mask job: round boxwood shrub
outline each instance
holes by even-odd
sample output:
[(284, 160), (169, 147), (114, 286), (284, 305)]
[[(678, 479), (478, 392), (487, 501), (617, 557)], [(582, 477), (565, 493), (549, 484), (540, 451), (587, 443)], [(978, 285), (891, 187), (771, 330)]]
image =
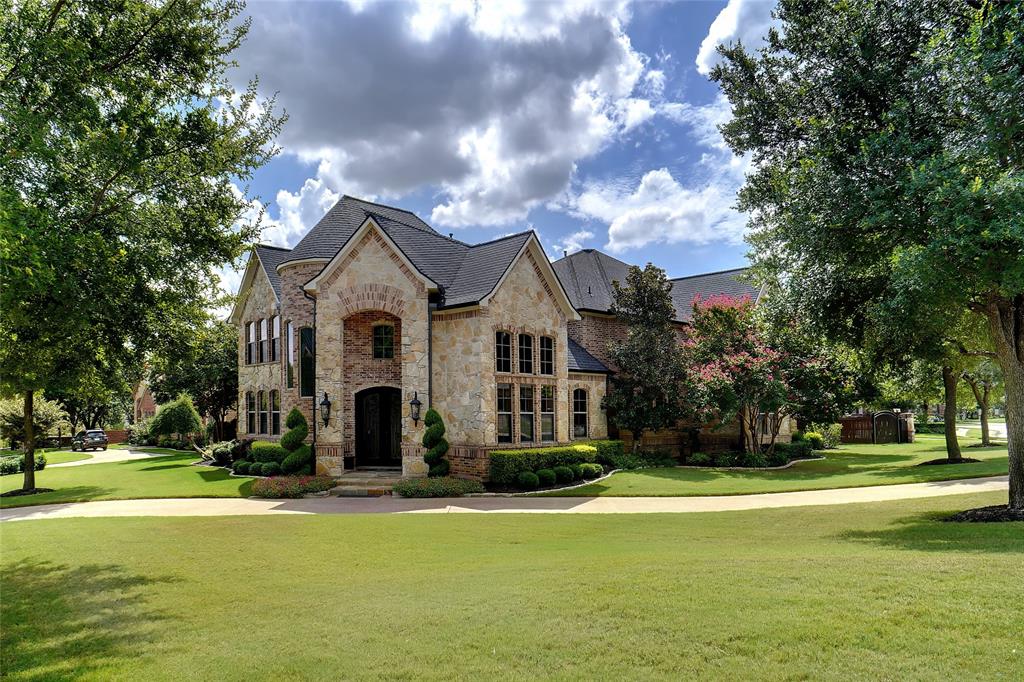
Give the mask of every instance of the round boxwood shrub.
[(281, 466), (276, 462), (266, 462), (261, 465), (261, 474), (266, 477), (280, 475), (281, 473)]
[(234, 462), (232, 466), (234, 473), (241, 475), (248, 475), (252, 463), (246, 460), (239, 460)]
[(536, 472), (540, 486), (545, 487), (554, 485), (556, 478), (555, 470), (549, 469), (541, 469)]
[(579, 463), (576, 463), (567, 465), (571, 470), (573, 474), (574, 480), (579, 480), (583, 479), (583, 464)]
[(598, 477), (603, 473), (603, 469), (600, 464), (592, 463), (586, 463), (582, 465), (582, 476), (586, 479), (593, 479)]
[(553, 469), (557, 483), (571, 483), (574, 479), (574, 475), (572, 469), (567, 466), (558, 466)]
[(518, 479), (518, 484), (521, 489), (526, 490), (534, 490), (539, 486), (540, 482), (538, 475), (529, 471), (524, 471), (519, 474)]

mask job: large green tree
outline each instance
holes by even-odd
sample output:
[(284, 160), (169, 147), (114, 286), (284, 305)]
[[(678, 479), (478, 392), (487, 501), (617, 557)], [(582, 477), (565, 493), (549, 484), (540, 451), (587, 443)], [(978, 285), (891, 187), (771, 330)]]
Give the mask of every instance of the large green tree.
[[(27, 459), (33, 460), (32, 405), (36, 392), (66, 390), (96, 368), (127, 366), (161, 344), (172, 343), (195, 324), (215, 286), (214, 269), (237, 258), (255, 234), (255, 224), (236, 225), (249, 203), (234, 183), (243, 183), (276, 152), (272, 142), (282, 123), (271, 102), (258, 100), (255, 83), (239, 93), (227, 81), (231, 55), (246, 35), (249, 23), (238, 19), (243, 6), (234, 0), (86, 0), (80, 1), (0, 0), (0, 225), (0, 311), (0, 388), (22, 396), (26, 418)], [(25, 490), (34, 489), (33, 465), (25, 466)]]
[(615, 424), (632, 432), (634, 452), (638, 451), (644, 431), (667, 428), (675, 425), (681, 417), (682, 399), (686, 377), (678, 338), (673, 328), (674, 308), (671, 296), (672, 285), (667, 279), (664, 271), (648, 263), (645, 268), (630, 266), (624, 283), (613, 282), (614, 292), (613, 313), (628, 326), (625, 340), (609, 344), (609, 356), (617, 371), (612, 380), (611, 390), (603, 402)]
[(766, 47), (752, 54), (739, 44), (721, 49), (725, 61), (712, 73), (732, 104), (733, 118), (722, 130), (733, 151), (751, 155), (753, 169), (740, 193), (739, 207), (751, 214), (755, 266), (763, 278), (778, 280), (831, 337), (858, 344), (875, 335), (882, 321), (902, 324), (912, 347), (926, 337), (943, 338), (970, 309), (986, 318), (991, 342), (1006, 383), (1011, 508), (1024, 509), (1024, 106), (1024, 42), (1021, 38), (1024, 10), (1020, 3), (950, 3), (945, 0), (916, 0), (895, 4), (870, 1), (780, 0), (776, 13), (780, 29), (770, 31)]
[(169, 402), (183, 393), (190, 396), (199, 412), (215, 420), (215, 440), (223, 440), (225, 415), (237, 407), (238, 385), (238, 333), (234, 326), (222, 321), (213, 321), (198, 330), (185, 343), (154, 356), (150, 368), (150, 385), (157, 403)]

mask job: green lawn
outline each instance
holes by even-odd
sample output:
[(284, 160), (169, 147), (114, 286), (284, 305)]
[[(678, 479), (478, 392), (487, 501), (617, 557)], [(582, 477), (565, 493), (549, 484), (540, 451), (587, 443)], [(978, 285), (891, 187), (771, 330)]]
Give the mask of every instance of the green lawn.
[(1004, 493), (995, 493), (867, 505), (670, 515), (441, 515), (71, 519), (4, 524), (0, 552), (4, 598), (0, 607), (0, 666), (11, 680), (74, 679), (649, 679), (1018, 679), (1024, 666), (1023, 580), (1024, 524), (942, 524), (934, 514), (1006, 501)]
[(977, 463), (948, 466), (917, 467), (917, 463), (946, 456), (942, 436), (921, 436), (912, 444), (862, 445), (843, 445), (837, 450), (825, 451), (826, 459), (799, 462), (787, 469), (760, 471), (732, 471), (709, 468), (661, 468), (621, 472), (599, 482), (569, 490), (542, 494), (562, 496), (681, 496), (728, 495), (867, 486), (956, 479), (1005, 474), (1008, 470), (1006, 445), (985, 448), (965, 447), (975, 441), (961, 440), (963, 456), (983, 460)]
[[(53, 464), (77, 461), (88, 459), (92, 457), (92, 452), (73, 452), (68, 449), (52, 448), (41, 450), (37, 450), (35, 454), (41, 453), (45, 455), (48, 464)], [(21, 455), (21, 451), (7, 451), (0, 454), (7, 456)]]
[[(178, 453), (149, 459), (74, 467), (45, 469), (36, 473), (36, 487), (52, 488), (53, 492), (20, 497), (0, 498), (0, 506), (6, 507), (110, 499), (177, 497), (236, 497), (248, 495), (252, 479), (233, 477), (224, 469), (190, 465), (197, 460), (197, 454)], [(0, 492), (21, 488), (22, 475), (10, 475), (0, 478)]]

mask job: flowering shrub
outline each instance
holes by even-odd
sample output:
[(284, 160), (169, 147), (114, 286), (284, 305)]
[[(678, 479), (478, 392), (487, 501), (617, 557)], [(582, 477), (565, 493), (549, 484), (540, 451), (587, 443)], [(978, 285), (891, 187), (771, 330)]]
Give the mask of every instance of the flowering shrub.
[(404, 479), (393, 485), (393, 493), (405, 497), (417, 498), (456, 497), (471, 493), (480, 493), (485, 491), (482, 484), (476, 481), (449, 477), (433, 477), (435, 478), (411, 479)]
[(838, 447), (841, 441), (841, 432), (842, 428), (841, 424), (834, 423), (832, 424), (811, 424), (814, 431), (822, 435), (823, 449), (834, 449)]
[(317, 475), (319, 476), (277, 476), (254, 481), (252, 488), (252, 496), (275, 499), (282, 498), (299, 498), (308, 493), (322, 492), (332, 488), (337, 484), (331, 476)]

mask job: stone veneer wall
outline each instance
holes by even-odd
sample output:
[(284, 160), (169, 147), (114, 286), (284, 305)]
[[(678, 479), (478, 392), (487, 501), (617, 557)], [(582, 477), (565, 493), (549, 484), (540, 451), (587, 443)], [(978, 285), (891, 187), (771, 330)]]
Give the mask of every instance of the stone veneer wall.
[[(242, 305), (240, 316), (238, 356), (239, 378), (239, 413), (238, 436), (274, 440), (280, 437), (268, 434), (248, 433), (246, 411), (247, 407), (245, 397), (247, 392), (251, 391), (255, 394), (259, 391), (281, 390), (280, 364), (275, 362), (268, 362), (245, 365), (246, 325), (251, 321), (268, 320), (268, 332), (272, 334), (272, 328), (269, 328), (271, 318), (278, 314), (278, 305), (276, 297), (265, 272), (260, 267)], [(284, 333), (282, 324), (282, 346), (284, 341)], [(282, 426), (285, 413), (282, 411)], [(270, 406), (268, 394), (268, 411)]]
[[(300, 398), (299, 393), (300, 379), (299, 375), (300, 361), (299, 356), (300, 328), (313, 325), (313, 302), (303, 296), (303, 285), (315, 276), (324, 266), (325, 262), (314, 262), (285, 266), (280, 272), (282, 291), (282, 360), (281, 364), (282, 422), (293, 408), (298, 407), (307, 419), (311, 434), (308, 440), (312, 440), (316, 407), (316, 394), (312, 397)], [(294, 329), (294, 343), (291, 349), (294, 359), (294, 379), (292, 387), (287, 387), (287, 369), (288, 353), (287, 324), (288, 320), (292, 322)], [(287, 430), (282, 425), (282, 431)]]
[(607, 391), (607, 375), (570, 372), (568, 376), (568, 394), (569, 400), (566, 413), (571, 433), (572, 413), (571, 394), (578, 388), (586, 390), (588, 394), (588, 436), (580, 440), (603, 439), (608, 438), (608, 424), (606, 412), (601, 405)]
[(428, 303), (426, 286), (419, 275), (406, 265), (402, 257), (375, 226), (370, 226), (343, 258), (326, 269), (317, 294), (317, 397), (327, 392), (335, 406), (328, 426), (320, 428), (317, 438), (317, 471), (334, 475), (342, 473), (345, 458), (354, 455), (354, 434), (346, 430), (348, 395), (368, 386), (355, 386), (346, 381), (344, 361), (346, 341), (345, 320), (354, 314), (373, 311), (386, 313), (401, 320), (401, 334), (396, 340), (396, 354), (400, 354), (402, 402), (402, 444), (403, 476), (423, 476), (426, 472), (420, 441), (423, 430), (423, 421), (412, 424), (409, 403), (417, 393), (423, 403), (428, 389), (427, 327)]

